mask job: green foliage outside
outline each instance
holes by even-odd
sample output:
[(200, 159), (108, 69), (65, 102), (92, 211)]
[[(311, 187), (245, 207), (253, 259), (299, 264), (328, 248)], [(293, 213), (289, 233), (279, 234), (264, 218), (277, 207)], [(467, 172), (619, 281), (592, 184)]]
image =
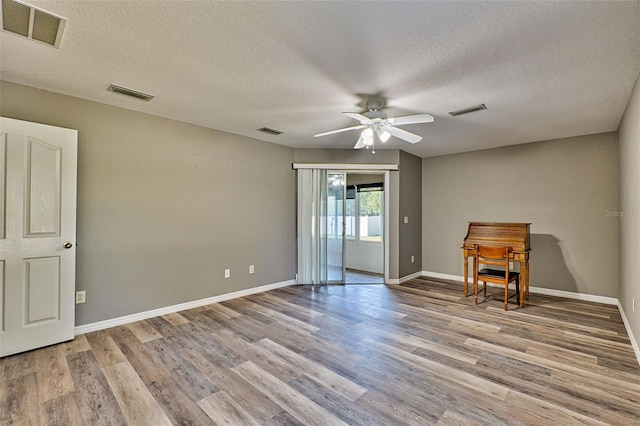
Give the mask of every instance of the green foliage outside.
[(359, 192), (360, 214), (362, 216), (380, 216), (382, 212), (382, 201), (383, 191), (372, 191), (368, 192)]

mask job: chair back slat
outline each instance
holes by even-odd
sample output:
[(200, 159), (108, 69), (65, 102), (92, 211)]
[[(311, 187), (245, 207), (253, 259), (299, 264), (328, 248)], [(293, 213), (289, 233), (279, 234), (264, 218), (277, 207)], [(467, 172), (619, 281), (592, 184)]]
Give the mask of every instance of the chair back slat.
[(476, 249), (479, 257), (489, 260), (493, 260), (502, 259), (502, 263), (504, 263), (504, 260), (507, 260), (511, 251), (512, 251), (511, 247), (498, 247), (488, 246), (476, 245)]
[[(504, 285), (504, 309), (507, 310), (508, 292), (509, 283), (515, 280), (516, 288), (516, 297), (519, 297), (519, 273), (509, 271), (509, 256), (513, 249), (512, 247), (506, 247), (484, 246), (476, 244), (473, 247), (475, 252), (474, 271), (474, 285), (475, 303), (478, 304), (478, 294), (480, 290), (477, 282), (481, 281), (485, 284), (482, 289), (486, 299), (486, 290), (487, 282)], [(497, 268), (481, 268), (481, 265), (489, 265), (499, 267)]]

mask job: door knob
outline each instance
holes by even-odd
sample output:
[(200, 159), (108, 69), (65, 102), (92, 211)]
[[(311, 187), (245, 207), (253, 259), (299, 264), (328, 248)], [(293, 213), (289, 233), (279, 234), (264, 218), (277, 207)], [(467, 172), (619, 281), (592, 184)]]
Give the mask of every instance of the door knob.
[(73, 244), (70, 242), (65, 242), (63, 246), (65, 249), (69, 249), (73, 247)]

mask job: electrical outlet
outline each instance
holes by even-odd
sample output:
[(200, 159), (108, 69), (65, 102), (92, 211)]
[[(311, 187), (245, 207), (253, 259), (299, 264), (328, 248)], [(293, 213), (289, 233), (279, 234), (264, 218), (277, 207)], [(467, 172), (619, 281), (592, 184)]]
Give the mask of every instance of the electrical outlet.
[(404, 218), (404, 223), (407, 224), (409, 223), (409, 218), (410, 217), (406, 216)]
[(76, 304), (80, 304), (85, 303), (86, 299), (86, 291), (77, 291), (76, 294)]
[(413, 256), (411, 256), (411, 263), (414, 263), (415, 261), (415, 257)]
[(231, 275), (230, 269), (225, 269), (224, 273), (224, 277), (226, 278), (230, 278), (230, 274)]
[(509, 269), (512, 270), (514, 269), (514, 265), (513, 262), (509, 262)]
[(249, 265), (249, 274), (254, 274), (255, 270), (254, 265)]

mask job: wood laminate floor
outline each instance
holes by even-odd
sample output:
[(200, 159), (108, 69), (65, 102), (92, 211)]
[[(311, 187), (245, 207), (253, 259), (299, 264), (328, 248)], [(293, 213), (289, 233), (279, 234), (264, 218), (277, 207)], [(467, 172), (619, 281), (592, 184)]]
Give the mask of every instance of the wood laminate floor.
[(542, 425), (596, 424), (632, 425), (640, 423), (640, 371), (617, 307), (532, 294), (524, 310), (511, 303), (506, 313), (498, 297), (476, 306), (462, 295), (461, 285), (416, 279), (397, 286), (371, 285), (320, 287), (289, 287), (79, 336), (74, 341), (0, 359), (0, 424), (37, 425), (109, 425), (220, 424), (243, 425), (521, 424)]

